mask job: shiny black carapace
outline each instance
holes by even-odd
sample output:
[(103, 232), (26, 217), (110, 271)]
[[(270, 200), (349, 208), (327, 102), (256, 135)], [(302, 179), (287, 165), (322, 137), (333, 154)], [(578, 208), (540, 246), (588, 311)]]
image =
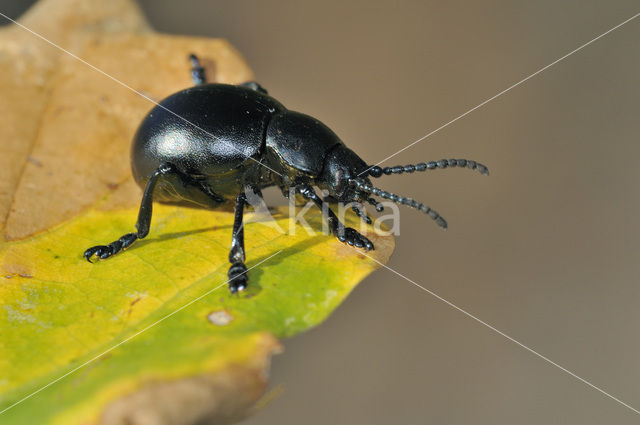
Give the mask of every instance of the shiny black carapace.
[[(169, 96), (154, 107), (144, 119), (134, 137), (132, 149), (132, 169), (135, 180), (144, 190), (135, 232), (126, 234), (108, 245), (95, 246), (85, 251), (84, 256), (89, 262), (93, 256), (105, 259), (130, 246), (135, 240), (145, 238), (149, 232), (153, 201), (196, 205), (207, 208), (215, 208), (225, 203), (235, 201), (235, 215), (230, 253), (229, 288), (232, 293), (244, 290), (248, 282), (244, 248), (243, 213), (249, 192), (261, 197), (261, 189), (276, 185), (288, 197), (291, 190), (322, 209), (325, 202), (351, 203), (354, 212), (366, 222), (371, 223), (363, 203), (368, 202), (379, 211), (384, 207), (372, 195), (417, 209), (427, 214), (441, 227), (446, 228), (446, 221), (435, 211), (413, 199), (386, 192), (373, 186), (368, 178), (448, 167), (467, 167), (488, 175), (488, 169), (480, 163), (463, 159), (447, 159), (412, 165), (389, 167), (369, 166), (342, 142), (335, 133), (317, 119), (301, 113), (288, 110), (257, 83), (251, 82), (238, 85), (206, 84), (204, 71), (195, 55), (191, 55), (191, 73), (195, 86)], [(366, 250), (374, 249), (372, 242), (352, 228), (345, 227), (330, 208), (325, 208), (329, 230), (341, 241)], [(326, 191), (329, 195), (324, 200), (317, 195), (314, 186)]]

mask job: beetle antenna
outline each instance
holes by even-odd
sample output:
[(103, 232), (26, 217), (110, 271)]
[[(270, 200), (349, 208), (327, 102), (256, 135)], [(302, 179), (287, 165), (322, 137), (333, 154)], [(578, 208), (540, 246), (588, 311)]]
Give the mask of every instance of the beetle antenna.
[(484, 175), (489, 175), (489, 171), (486, 166), (473, 160), (461, 159), (442, 159), (438, 161), (431, 161), (424, 163), (412, 164), (401, 166), (386, 167), (382, 168), (376, 165), (369, 167), (367, 171), (370, 176), (376, 178), (386, 175), (419, 172), (436, 169), (438, 168), (443, 169), (449, 167), (466, 167), (479, 172)]
[(358, 179), (351, 179), (348, 181), (359, 189), (401, 205), (405, 205), (414, 209), (416, 209), (428, 215), (432, 219), (441, 227), (446, 230), (447, 226), (447, 222), (440, 214), (426, 205), (415, 200), (409, 197), (403, 197), (393, 193), (387, 192), (379, 188), (374, 187), (363, 181)]

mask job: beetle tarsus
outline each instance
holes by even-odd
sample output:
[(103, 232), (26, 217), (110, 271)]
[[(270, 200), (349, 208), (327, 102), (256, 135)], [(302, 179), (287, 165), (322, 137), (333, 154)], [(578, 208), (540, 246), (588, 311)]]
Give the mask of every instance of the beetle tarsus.
[(97, 245), (99, 246), (95, 246), (88, 249), (84, 252), (84, 257), (88, 262), (92, 262), (91, 258), (95, 255), (99, 258), (110, 249), (106, 246), (102, 245)]
[(367, 238), (354, 229), (349, 227), (343, 227), (338, 230), (337, 237), (341, 242), (346, 243), (351, 246), (355, 246), (357, 248), (362, 248), (367, 251), (375, 249), (373, 243)]
[(100, 245), (92, 247), (88, 249), (84, 252), (84, 258), (91, 263), (91, 259), (94, 255), (98, 258), (102, 260), (108, 258), (126, 248), (130, 246), (134, 241), (138, 239), (138, 235), (135, 233), (130, 233), (124, 235), (117, 240), (107, 245)]
[(244, 263), (234, 263), (230, 268), (228, 272), (229, 281), (228, 282), (230, 294), (234, 294), (244, 291), (247, 287), (248, 282), (247, 269)]

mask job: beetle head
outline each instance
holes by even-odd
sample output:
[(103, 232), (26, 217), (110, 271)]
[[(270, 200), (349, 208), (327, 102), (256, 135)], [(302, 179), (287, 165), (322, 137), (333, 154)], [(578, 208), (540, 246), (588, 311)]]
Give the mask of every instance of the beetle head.
[[(366, 170), (368, 166), (358, 155), (344, 145), (339, 145), (330, 152), (325, 159), (323, 170), (317, 181), (319, 187), (328, 191), (330, 196), (341, 202), (356, 202), (367, 199), (366, 193), (360, 190), (350, 182), (350, 179), (356, 178), (359, 174)], [(365, 177), (363, 180), (370, 183), (369, 179)]]

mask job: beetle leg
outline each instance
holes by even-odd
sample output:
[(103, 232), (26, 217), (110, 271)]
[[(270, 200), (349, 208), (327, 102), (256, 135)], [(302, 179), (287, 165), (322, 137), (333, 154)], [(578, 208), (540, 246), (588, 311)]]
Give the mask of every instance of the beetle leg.
[(246, 289), (248, 280), (247, 271), (245, 264), (244, 233), (243, 217), (244, 207), (247, 201), (245, 193), (241, 193), (236, 196), (235, 211), (232, 240), (229, 256), (229, 260), (231, 266), (228, 272), (229, 282), (229, 289), (232, 294)]
[(264, 94), (268, 94), (267, 90), (262, 87), (261, 85), (254, 81), (250, 81), (239, 84), (239, 86), (246, 87)]
[(196, 85), (206, 84), (206, 78), (204, 69), (201, 65), (198, 58), (195, 54), (192, 53), (188, 56), (191, 63), (192, 68), (191, 69), (191, 76), (194, 83)]
[[(373, 243), (366, 237), (350, 227), (346, 227), (340, 221), (333, 211), (330, 209), (328, 204), (326, 204), (327, 215), (325, 218), (331, 232), (342, 242), (358, 248), (362, 248), (368, 251), (374, 249)], [(324, 212), (325, 204), (312, 187), (308, 185), (298, 186), (296, 189), (304, 198), (312, 201), (319, 208)]]
[(89, 248), (84, 253), (84, 257), (89, 263), (94, 255), (100, 259), (105, 259), (117, 253), (133, 244), (137, 239), (141, 239), (147, 236), (149, 231), (152, 213), (153, 192), (159, 179), (170, 174), (182, 174), (171, 164), (165, 163), (160, 166), (151, 176), (146, 185), (140, 207), (136, 226), (137, 232), (125, 234), (117, 240), (107, 245), (100, 245)]

